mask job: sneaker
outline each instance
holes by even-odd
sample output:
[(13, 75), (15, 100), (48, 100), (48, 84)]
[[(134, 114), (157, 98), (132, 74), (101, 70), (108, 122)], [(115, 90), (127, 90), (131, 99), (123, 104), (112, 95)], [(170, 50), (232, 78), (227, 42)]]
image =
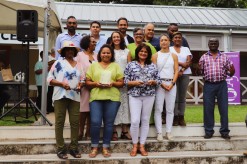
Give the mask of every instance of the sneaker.
[(157, 136), (157, 140), (158, 142), (162, 142), (163, 141), (163, 137), (162, 133), (158, 133)]
[(171, 133), (166, 133), (166, 138), (169, 140), (173, 140), (173, 135), (172, 137)]

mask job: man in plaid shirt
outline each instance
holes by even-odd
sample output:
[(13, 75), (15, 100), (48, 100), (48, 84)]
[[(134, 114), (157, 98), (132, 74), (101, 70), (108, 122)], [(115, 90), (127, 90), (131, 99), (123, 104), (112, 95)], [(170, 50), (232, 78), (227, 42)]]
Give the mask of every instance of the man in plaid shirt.
[(218, 50), (219, 44), (219, 40), (216, 38), (210, 38), (208, 43), (209, 51), (202, 56), (199, 61), (199, 65), (202, 74), (205, 81), (203, 91), (203, 95), (204, 117), (204, 124), (205, 134), (204, 138), (207, 139), (212, 138), (214, 133), (214, 129), (213, 131), (215, 121), (214, 120), (214, 115), (215, 97), (217, 97), (217, 101), (220, 115), (221, 125), (220, 132), (222, 138), (226, 139), (230, 139), (229, 133), (230, 131), (228, 127), (228, 89), (226, 79), (227, 75), (232, 76), (234, 75), (235, 71), (233, 64), (229, 59), (226, 54), (222, 53)]

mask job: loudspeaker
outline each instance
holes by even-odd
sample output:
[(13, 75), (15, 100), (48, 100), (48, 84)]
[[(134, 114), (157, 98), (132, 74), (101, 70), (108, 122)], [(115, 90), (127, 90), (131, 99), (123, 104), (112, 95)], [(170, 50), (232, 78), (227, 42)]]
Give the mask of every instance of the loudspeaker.
[(17, 10), (17, 39), (18, 41), (29, 42), (34, 42), (38, 41), (38, 15), (36, 10)]

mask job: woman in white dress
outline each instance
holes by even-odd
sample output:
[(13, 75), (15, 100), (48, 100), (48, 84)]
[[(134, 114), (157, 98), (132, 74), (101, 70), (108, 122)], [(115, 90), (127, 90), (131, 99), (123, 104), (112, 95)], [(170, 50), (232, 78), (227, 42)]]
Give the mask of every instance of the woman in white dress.
[[(122, 130), (121, 135), (121, 139), (127, 139), (131, 140), (131, 137), (128, 131), (128, 124), (130, 124), (130, 114), (128, 100), (127, 92), (127, 88), (125, 86), (124, 88), (120, 88), (121, 98), (120, 97), (121, 104), (118, 111), (114, 124), (114, 130), (112, 138), (113, 141), (117, 141), (118, 139), (118, 134), (116, 129), (118, 125), (120, 125)], [(131, 58), (129, 50), (126, 47), (125, 43), (124, 38), (120, 32), (116, 31), (114, 32), (113, 32), (110, 38), (111, 38), (111, 46), (113, 47), (115, 54), (115, 62), (117, 62), (120, 66), (122, 70), (123, 72), (125, 68), (127, 64), (127, 63), (131, 61)]]

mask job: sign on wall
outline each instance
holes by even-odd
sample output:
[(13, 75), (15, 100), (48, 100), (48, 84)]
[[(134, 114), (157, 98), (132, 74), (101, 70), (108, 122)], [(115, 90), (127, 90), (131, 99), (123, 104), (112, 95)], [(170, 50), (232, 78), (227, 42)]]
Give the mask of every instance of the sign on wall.
[(226, 80), (228, 85), (228, 104), (241, 104), (241, 99), (240, 82), (240, 52), (225, 52), (226, 55), (227, 53), (228, 58), (232, 61), (235, 68), (235, 73), (232, 77), (228, 77)]

